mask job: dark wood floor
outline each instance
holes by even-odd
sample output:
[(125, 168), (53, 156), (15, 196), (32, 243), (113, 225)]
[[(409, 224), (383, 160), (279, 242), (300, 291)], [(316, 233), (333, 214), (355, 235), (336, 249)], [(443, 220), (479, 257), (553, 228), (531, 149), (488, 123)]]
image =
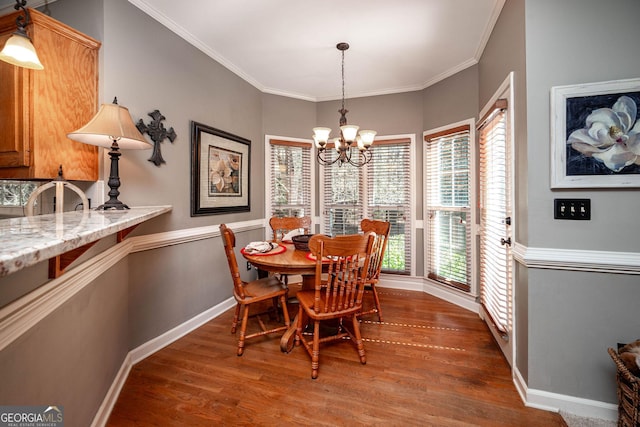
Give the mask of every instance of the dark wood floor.
[(236, 339), (230, 334), (231, 310), (134, 366), (109, 419), (108, 426), (215, 426), (219, 425), (418, 426), (567, 426), (558, 414), (524, 407), (512, 381), (509, 366), (503, 358), (486, 327), (477, 315), (423, 293), (388, 289), (381, 289), (380, 295), (385, 316), (384, 324), (375, 323), (375, 314), (365, 317), (362, 324), (367, 360), (367, 365), (360, 365), (356, 351), (348, 341), (321, 346), (319, 378), (312, 380), (309, 355), (298, 346), (289, 354), (280, 352), (278, 336), (263, 337), (248, 341), (243, 357), (236, 356)]

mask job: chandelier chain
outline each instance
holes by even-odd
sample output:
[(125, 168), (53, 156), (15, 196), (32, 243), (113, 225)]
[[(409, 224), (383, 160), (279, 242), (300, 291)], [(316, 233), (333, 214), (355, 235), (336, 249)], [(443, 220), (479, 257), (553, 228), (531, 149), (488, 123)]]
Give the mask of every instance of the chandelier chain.
[(345, 73), (344, 58), (345, 54), (343, 49), (341, 52), (342, 59), (341, 62), (341, 67), (342, 87), (342, 110), (346, 109), (345, 108)]

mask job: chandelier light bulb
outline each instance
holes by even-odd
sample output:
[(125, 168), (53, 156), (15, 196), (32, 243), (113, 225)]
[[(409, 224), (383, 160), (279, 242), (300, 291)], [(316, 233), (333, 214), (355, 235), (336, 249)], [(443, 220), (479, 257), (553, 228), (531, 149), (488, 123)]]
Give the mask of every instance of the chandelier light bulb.
[(354, 141), (355, 141), (359, 126), (353, 125), (344, 125), (340, 127), (344, 140), (348, 143), (352, 143)]
[(329, 136), (331, 129), (326, 127), (316, 127), (314, 128), (313, 129), (314, 135), (314, 139), (318, 142), (323, 144), (324, 146), (328, 142)]
[(358, 133), (362, 141), (364, 147), (367, 148), (371, 146), (373, 144), (375, 136), (377, 132), (373, 130), (362, 130)]

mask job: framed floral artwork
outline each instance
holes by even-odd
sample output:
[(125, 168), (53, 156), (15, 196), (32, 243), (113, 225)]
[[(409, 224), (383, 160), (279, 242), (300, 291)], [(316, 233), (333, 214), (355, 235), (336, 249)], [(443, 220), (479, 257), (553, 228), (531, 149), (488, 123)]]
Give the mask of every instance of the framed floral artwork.
[(249, 179), (250, 161), (250, 141), (244, 138), (229, 133), (191, 120), (191, 173), (192, 177), (191, 188), (191, 216), (218, 214), (250, 211), (249, 191), (250, 185)]
[(640, 121), (638, 115), (640, 108), (640, 79), (623, 80), (555, 87), (551, 88), (551, 188), (591, 188), (640, 187)]

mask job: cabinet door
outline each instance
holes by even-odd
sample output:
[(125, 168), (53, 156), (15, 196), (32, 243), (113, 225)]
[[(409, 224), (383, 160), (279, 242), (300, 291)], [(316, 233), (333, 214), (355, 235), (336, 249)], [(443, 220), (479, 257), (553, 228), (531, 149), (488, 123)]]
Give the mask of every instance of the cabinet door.
[[(31, 71), (0, 61), (0, 109), (0, 168), (13, 167), (28, 167), (30, 163), (30, 135), (31, 129), (29, 117), (30, 111), (29, 93), (28, 88)], [(4, 46), (11, 33), (0, 35), (0, 46)]]

